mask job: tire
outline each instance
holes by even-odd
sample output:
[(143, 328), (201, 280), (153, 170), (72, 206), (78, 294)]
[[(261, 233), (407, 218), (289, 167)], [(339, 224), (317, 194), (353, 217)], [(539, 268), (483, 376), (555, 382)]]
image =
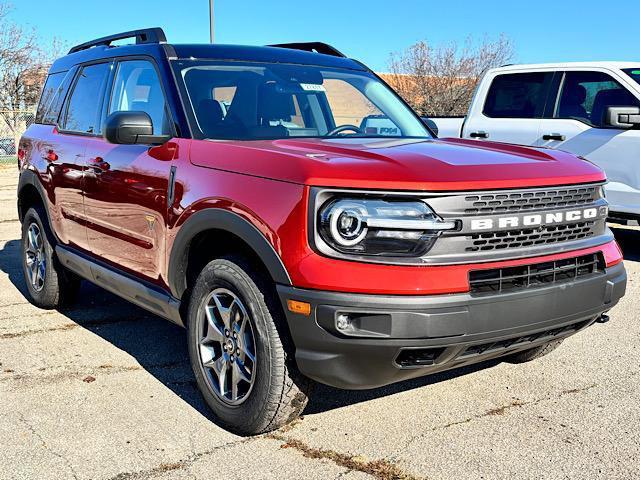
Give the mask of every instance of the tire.
[(204, 267), (197, 279), (190, 297), (187, 319), (189, 356), (198, 386), (206, 402), (222, 426), (240, 435), (253, 435), (275, 430), (297, 418), (306, 406), (311, 382), (300, 374), (295, 366), (293, 352), (282, 311), (270, 280), (255, 272), (243, 258), (233, 256), (213, 260)]
[(48, 309), (54, 309), (69, 305), (75, 301), (80, 287), (80, 279), (62, 266), (55, 255), (54, 247), (51, 241), (52, 236), (47, 223), (43, 222), (46, 217), (43, 211), (37, 207), (32, 207), (26, 213), (22, 223), (22, 233), (21, 248), (23, 272), (30, 302), (39, 308)]
[(507, 362), (517, 364), (529, 362), (545, 356), (547, 355), (559, 347), (563, 340), (556, 340), (537, 347), (507, 356), (505, 359)]

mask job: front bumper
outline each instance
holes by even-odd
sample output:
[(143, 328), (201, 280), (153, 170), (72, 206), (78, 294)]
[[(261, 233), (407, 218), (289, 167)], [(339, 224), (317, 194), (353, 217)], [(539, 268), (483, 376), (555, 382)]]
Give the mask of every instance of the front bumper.
[[(317, 381), (340, 388), (351, 389), (372, 388), (525, 350), (555, 339), (564, 338), (592, 324), (619, 301), (626, 289), (626, 271), (621, 263), (606, 269), (605, 273), (564, 283), (500, 294), (477, 296), (466, 294), (419, 296), (392, 296), (352, 294), (300, 289), (279, 285), (278, 291), (295, 345), (297, 364), (302, 373)], [(289, 312), (286, 305), (289, 299), (311, 303), (311, 316)], [(337, 316), (346, 314), (351, 320), (351, 328), (344, 335), (335, 327)]]

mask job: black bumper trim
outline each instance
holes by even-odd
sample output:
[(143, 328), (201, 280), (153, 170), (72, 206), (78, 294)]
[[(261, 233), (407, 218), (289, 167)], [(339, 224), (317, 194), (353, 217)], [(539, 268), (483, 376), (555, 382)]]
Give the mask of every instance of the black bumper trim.
[[(301, 372), (317, 381), (341, 388), (356, 389), (372, 388), (476, 362), (527, 349), (557, 338), (563, 338), (592, 324), (600, 315), (613, 307), (626, 292), (626, 273), (622, 263), (607, 269), (606, 273), (547, 287), (492, 295), (475, 296), (468, 294), (425, 296), (389, 296), (353, 294), (299, 289), (280, 285), (278, 290), (296, 348), (296, 358)], [(402, 349), (443, 349), (432, 365), (408, 368), (397, 365), (396, 360)], [(287, 298), (312, 304), (312, 315), (308, 317), (286, 311)], [(470, 346), (503, 342), (506, 348), (492, 349), (473, 355), (463, 355)], [(335, 320), (340, 313), (351, 316), (353, 328), (343, 335), (335, 326)], [(531, 341), (508, 344), (508, 339), (535, 336)], [(539, 335), (557, 329), (565, 329), (557, 336)], [(577, 330), (564, 328), (572, 325), (578, 325)]]

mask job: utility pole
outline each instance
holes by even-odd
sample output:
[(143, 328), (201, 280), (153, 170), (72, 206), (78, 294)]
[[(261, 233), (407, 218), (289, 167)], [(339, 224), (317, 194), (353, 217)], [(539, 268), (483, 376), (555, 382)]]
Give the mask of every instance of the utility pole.
[(214, 42), (214, 0), (209, 0), (210, 10), (210, 43), (213, 44)]

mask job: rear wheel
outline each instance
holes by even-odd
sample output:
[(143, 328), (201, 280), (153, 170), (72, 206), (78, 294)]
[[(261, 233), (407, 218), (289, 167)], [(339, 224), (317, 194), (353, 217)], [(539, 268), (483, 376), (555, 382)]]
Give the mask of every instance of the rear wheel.
[(306, 405), (309, 381), (299, 374), (293, 362), (292, 352), (286, 347), (288, 339), (283, 327), (280, 308), (269, 287), (268, 281), (252, 270), (247, 262), (236, 256), (211, 261), (202, 271), (197, 279), (190, 299), (188, 317), (188, 338), (190, 359), (199, 388), (206, 402), (223, 425), (234, 432), (247, 435), (256, 434), (276, 429), (298, 417)]
[(556, 340), (528, 350), (527, 350), (504, 357), (507, 362), (516, 364), (529, 362), (545, 356), (559, 347), (563, 340)]
[(22, 237), (23, 271), (30, 301), (39, 308), (52, 309), (67, 305), (75, 301), (80, 285), (80, 279), (62, 266), (55, 255), (54, 248), (51, 242), (47, 224), (42, 219), (46, 217), (40, 208), (30, 208), (25, 215), (22, 225)]

